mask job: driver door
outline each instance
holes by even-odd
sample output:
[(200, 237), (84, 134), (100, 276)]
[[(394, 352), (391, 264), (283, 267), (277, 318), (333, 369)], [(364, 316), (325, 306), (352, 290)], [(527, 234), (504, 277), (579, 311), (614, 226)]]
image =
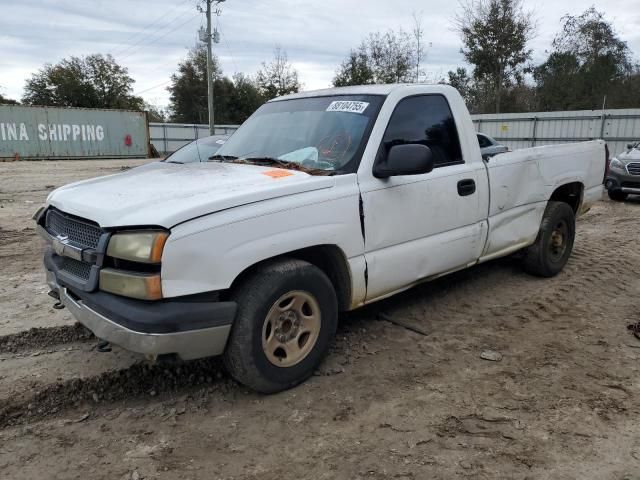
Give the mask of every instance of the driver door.
[(383, 137), (377, 157), (386, 155), (394, 145), (416, 143), (429, 146), (435, 159), (433, 171), (425, 174), (393, 176), (384, 180), (368, 176), (360, 182), (364, 216), (365, 254), (368, 274), (367, 301), (386, 296), (427, 278), (463, 267), (475, 262), (480, 256), (486, 232), (486, 212), (482, 212), (479, 196), (488, 194), (482, 180), (486, 174), (477, 170), (484, 168), (482, 161), (466, 163), (462, 154), (456, 126), (449, 104), (444, 96), (431, 94), (404, 98), (396, 106)]

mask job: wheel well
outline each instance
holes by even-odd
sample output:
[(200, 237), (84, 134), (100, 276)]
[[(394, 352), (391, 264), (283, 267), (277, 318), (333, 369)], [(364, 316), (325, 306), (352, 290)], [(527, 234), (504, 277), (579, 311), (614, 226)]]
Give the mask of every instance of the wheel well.
[(572, 182), (558, 187), (552, 194), (549, 201), (555, 201), (564, 202), (570, 205), (576, 215), (577, 215), (582, 202), (583, 190), (584, 186), (579, 182)]
[(338, 308), (342, 311), (348, 310), (351, 304), (351, 276), (349, 267), (345, 256), (341, 249), (334, 245), (319, 245), (289, 252), (281, 255), (264, 260), (249, 267), (236, 277), (232, 285), (230, 290), (234, 290), (234, 287), (266, 262), (270, 262), (279, 258), (293, 258), (305, 261), (312, 264), (324, 272), (330, 280), (335, 290), (338, 302)]

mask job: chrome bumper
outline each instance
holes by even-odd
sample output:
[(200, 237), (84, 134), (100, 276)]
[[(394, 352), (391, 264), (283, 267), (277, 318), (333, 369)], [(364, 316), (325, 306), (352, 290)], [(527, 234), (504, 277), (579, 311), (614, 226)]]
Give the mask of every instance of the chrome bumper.
[(189, 360), (219, 355), (223, 353), (232, 325), (226, 325), (202, 329), (171, 333), (148, 333), (133, 331), (112, 321), (71, 296), (66, 288), (58, 285), (52, 272), (47, 272), (47, 282), (51, 289), (58, 292), (60, 301), (80, 323), (93, 332), (95, 336), (130, 351), (150, 356), (154, 356), (166, 354), (177, 354), (182, 360)]

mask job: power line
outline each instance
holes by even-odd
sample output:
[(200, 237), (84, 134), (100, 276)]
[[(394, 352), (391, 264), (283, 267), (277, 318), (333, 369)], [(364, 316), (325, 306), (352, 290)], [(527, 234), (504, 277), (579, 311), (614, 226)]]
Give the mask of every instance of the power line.
[(235, 68), (235, 73), (239, 73), (239, 70), (238, 65), (236, 62), (235, 57), (228, 41), (226, 37), (222, 31), (220, 31), (222, 37), (228, 49), (233, 63)]
[(153, 90), (157, 88), (161, 87), (171, 82), (171, 78), (170, 80), (168, 80), (159, 84), (137, 92), (134, 92), (134, 95), (139, 95), (148, 91)]
[[(193, 19), (200, 14), (198, 13), (190, 17), (185, 21), (177, 25), (177, 26), (161, 35), (156, 37), (151, 41), (135, 49), (126, 55), (118, 59), (121, 61), (135, 54), (143, 48), (147, 47), (156, 43), (167, 36), (193, 20)], [(133, 46), (139, 45), (139, 43), (135, 45)]]
[[(162, 20), (175, 11), (190, 0), (184, 0), (184, 1), (175, 6), (158, 17), (153, 21), (143, 27), (134, 34), (129, 36), (122, 42), (120, 42), (120, 47), (116, 47), (113, 51), (112, 54), (116, 55), (125, 52), (129, 47), (128, 42), (132, 40), (137, 37), (144, 32), (149, 28), (155, 25)], [(124, 48), (121, 47), (124, 45)]]
[(178, 66), (179, 65), (182, 60), (183, 62), (184, 57), (180, 57), (182, 58), (170, 60), (166, 62), (156, 66), (152, 66), (151, 70), (145, 70), (145, 74), (149, 75), (158, 72), (162, 70), (170, 65), (174, 65)]
[(117, 53), (117, 55), (128, 54), (128, 52), (138, 50), (138, 46), (142, 45), (148, 42), (148, 40), (154, 38), (161, 32), (165, 29), (184, 17), (189, 14), (189, 11), (183, 11), (181, 14), (171, 19), (166, 23), (157, 27), (154, 32), (144, 36), (134, 43), (128, 46), (122, 50)]

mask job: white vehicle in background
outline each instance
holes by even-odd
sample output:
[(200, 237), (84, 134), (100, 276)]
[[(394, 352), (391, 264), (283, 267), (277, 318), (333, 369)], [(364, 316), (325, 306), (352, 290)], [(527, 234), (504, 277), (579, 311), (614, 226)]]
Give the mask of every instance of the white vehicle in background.
[(178, 163), (207, 162), (211, 156), (215, 154), (222, 146), (226, 142), (230, 135), (224, 134), (218, 134), (197, 139), (184, 145), (177, 150), (166, 157), (164, 161), (171, 163)]
[(207, 162), (187, 163), (155, 162), (115, 175), (75, 183), (53, 191), (35, 217), (40, 234), (50, 243), (44, 260), (52, 294), (100, 338), (151, 357), (170, 355), (191, 359), (221, 354), (232, 377), (258, 391), (274, 392), (295, 386), (310, 376), (327, 351), (337, 326), (338, 312), (355, 309), (434, 278), (522, 250), (525, 271), (549, 278), (562, 270), (572, 252), (576, 218), (602, 196), (606, 144), (602, 141), (533, 148), (506, 153), (484, 162), (470, 116), (459, 93), (449, 86), (405, 85), (377, 85), (306, 92), (278, 98), (260, 107)]
[(505, 153), (509, 151), (508, 147), (499, 143), (498, 141), (487, 135), (482, 133), (478, 133), (477, 136), (481, 151), (482, 157), (486, 160), (498, 154)]

